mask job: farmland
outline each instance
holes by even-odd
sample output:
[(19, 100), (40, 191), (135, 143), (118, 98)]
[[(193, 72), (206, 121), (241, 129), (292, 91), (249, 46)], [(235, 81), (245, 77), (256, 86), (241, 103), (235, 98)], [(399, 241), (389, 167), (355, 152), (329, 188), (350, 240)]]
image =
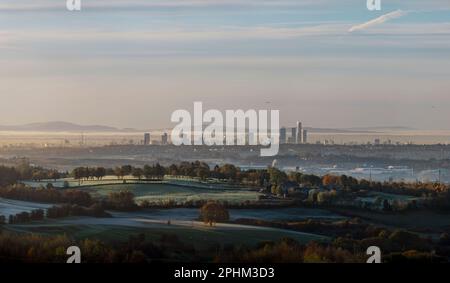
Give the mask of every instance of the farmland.
[[(178, 208), (180, 209), (147, 209), (136, 212), (111, 212), (113, 218), (71, 217), (60, 219), (47, 219), (26, 224), (17, 224), (4, 226), (6, 230), (19, 233), (30, 233), (44, 235), (58, 235), (65, 234), (76, 240), (88, 238), (97, 239), (108, 242), (121, 241), (126, 241), (130, 235), (145, 234), (146, 238), (155, 241), (168, 234), (177, 236), (185, 244), (194, 246), (197, 250), (205, 250), (215, 245), (239, 244), (252, 246), (262, 241), (275, 241), (285, 237), (290, 237), (302, 243), (306, 243), (312, 240), (321, 241), (328, 241), (328, 237), (319, 235), (266, 227), (260, 227), (227, 223), (219, 223), (214, 227), (210, 227), (197, 220), (199, 212), (195, 209)], [(231, 220), (242, 218), (265, 219), (273, 220), (284, 219), (304, 219), (308, 218), (335, 219), (341, 219), (341, 216), (326, 211), (311, 209), (286, 208), (269, 211), (260, 209), (230, 209)], [(6, 215), (39, 208), (45, 208), (50, 205), (0, 199), (0, 214)]]
[[(49, 180), (46, 176), (39, 181), (28, 181), (5, 189), (0, 202), (0, 214), (7, 216), (8, 224), (1, 226), (9, 237), (43, 236), (48, 239), (64, 235), (68, 241), (100, 241), (106, 245), (136, 248), (136, 241), (144, 246), (140, 247), (147, 257), (152, 260), (160, 258), (191, 261), (212, 260), (216, 257), (240, 256), (243, 249), (260, 249), (262, 244), (272, 248), (278, 242), (290, 245), (305, 245), (320, 249), (320, 245), (334, 245), (334, 240), (344, 237), (346, 241), (351, 241), (359, 253), (364, 250), (363, 239), (376, 237), (386, 240), (385, 233), (393, 233), (394, 243), (399, 229), (405, 229), (424, 237), (425, 241), (439, 241), (448, 226), (448, 215), (424, 210), (424, 206), (405, 207), (410, 209), (400, 210), (402, 204), (412, 202), (420, 205), (429, 199), (430, 187), (405, 185), (371, 183), (367, 184), (344, 176), (330, 176), (302, 179), (303, 175), (293, 175), (283, 184), (289, 186), (303, 180), (311, 183), (305, 187), (292, 187), (284, 191), (281, 185), (276, 185), (278, 177), (283, 177), (283, 172), (271, 168), (267, 174), (258, 175), (253, 172), (241, 172), (239, 180), (222, 178), (169, 175), (167, 179), (159, 175), (149, 175), (144, 179), (138, 174), (119, 173), (130, 167), (117, 168), (118, 176), (94, 177), (95, 169), (85, 169), (83, 177), (73, 174), (74, 178)], [(44, 209), (54, 205), (61, 205), (48, 210), (47, 217), (31, 218), (31, 212), (36, 214), (35, 209)], [(275, 183), (271, 187), (263, 186), (258, 181), (261, 176)], [(427, 244), (418, 239), (416, 247), (423, 249)], [(11, 199), (45, 202), (49, 204), (10, 200)], [(51, 171), (40, 170), (48, 176)], [(130, 168), (137, 172), (141, 168)], [(173, 246), (167, 249), (167, 243)], [(350, 252), (345, 258), (351, 258)]]
[(101, 180), (84, 180), (81, 182), (72, 178), (54, 180), (34, 181), (27, 181), (22, 183), (34, 187), (45, 186), (50, 183), (57, 188), (63, 188), (65, 183), (70, 188), (74, 188), (89, 191), (95, 197), (100, 198), (108, 196), (109, 193), (124, 190), (129, 190), (135, 195), (137, 204), (145, 200), (154, 203), (159, 203), (171, 201), (178, 203), (189, 201), (209, 200), (226, 201), (232, 204), (236, 204), (243, 203), (247, 201), (257, 201), (262, 194), (253, 189), (228, 186), (223, 184), (213, 184), (181, 180), (159, 181), (142, 181), (129, 177), (123, 180), (113, 176), (107, 176)]
[(21, 201), (0, 198), (0, 215), (4, 215), (5, 217), (23, 212), (29, 212), (33, 210), (40, 209), (45, 209), (51, 206), (47, 204), (36, 203)]
[(106, 197), (109, 193), (121, 190), (129, 190), (135, 195), (137, 203), (147, 200), (151, 202), (164, 202), (170, 200), (179, 203), (179, 202), (203, 200), (213, 200), (226, 201), (230, 203), (241, 203), (247, 201), (257, 201), (261, 194), (255, 191), (241, 190), (227, 190), (211, 188), (206, 189), (171, 185), (167, 184), (119, 184), (115, 185), (102, 185), (83, 188), (88, 191), (95, 197)]

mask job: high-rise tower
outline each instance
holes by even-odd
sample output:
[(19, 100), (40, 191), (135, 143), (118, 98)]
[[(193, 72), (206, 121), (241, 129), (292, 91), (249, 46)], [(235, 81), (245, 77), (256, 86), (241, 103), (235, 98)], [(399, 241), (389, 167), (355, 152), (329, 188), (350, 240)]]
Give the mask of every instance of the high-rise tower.
[(144, 145), (149, 145), (150, 143), (150, 133), (145, 133), (144, 136), (144, 142), (143, 140)]
[(297, 123), (296, 132), (296, 143), (299, 144), (303, 143), (303, 132), (302, 123), (298, 121)]
[(279, 141), (280, 144), (286, 144), (287, 140), (286, 139), (286, 128), (284, 127), (283, 126), (280, 130), (280, 134)]

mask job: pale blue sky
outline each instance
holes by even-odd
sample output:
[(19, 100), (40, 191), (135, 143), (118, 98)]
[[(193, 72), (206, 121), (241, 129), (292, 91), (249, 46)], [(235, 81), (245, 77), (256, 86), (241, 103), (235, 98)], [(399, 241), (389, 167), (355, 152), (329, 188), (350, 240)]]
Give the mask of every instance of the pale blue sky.
[(332, 1), (320, 0), (227, 0), (83, 0), (83, 11), (74, 13), (65, 10), (65, 0), (0, 0), (0, 124), (18, 124), (39, 121), (62, 120), (85, 124), (106, 124), (120, 127), (155, 128), (170, 126), (170, 113), (179, 108), (191, 109), (194, 101), (204, 101), (204, 107), (223, 109), (257, 109), (269, 107), (279, 109), (283, 125), (302, 120), (307, 126), (324, 127), (343, 127), (401, 125), (421, 128), (450, 129), (450, 4), (449, 0), (409, 1), (382, 0), (382, 11), (367, 11), (365, 0)]

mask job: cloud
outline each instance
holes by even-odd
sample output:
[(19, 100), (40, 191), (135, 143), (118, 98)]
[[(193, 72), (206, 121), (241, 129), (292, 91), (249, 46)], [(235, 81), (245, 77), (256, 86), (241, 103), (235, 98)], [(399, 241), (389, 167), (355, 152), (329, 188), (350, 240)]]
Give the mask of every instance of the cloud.
[(363, 30), (364, 30), (373, 26), (381, 24), (393, 19), (399, 18), (407, 14), (409, 12), (400, 10), (397, 10), (384, 15), (359, 25), (352, 26), (349, 30), (350, 34), (352, 32)]
[[(90, 9), (94, 10), (103, 9), (116, 9), (123, 10), (136, 9), (140, 10), (144, 9), (167, 8), (199, 8), (216, 7), (220, 8), (227, 7), (266, 7), (270, 8), (277, 7), (309, 7), (322, 6), (326, 4), (329, 0), (305, 0), (301, 2), (294, 0), (153, 0), (149, 1), (145, 0), (107, 0), (109, 1), (95, 0), (86, 1), (82, 0), (82, 5), (83, 9)], [(66, 0), (41, 0), (37, 4), (35, 0), (24, 0), (19, 3), (15, 0), (2, 0), (0, 7), (0, 11), (23, 11), (46, 10), (58, 10), (65, 11), (66, 4)]]
[(22, 43), (28, 41), (40, 41), (44, 42), (55, 41), (65, 41), (69, 42), (76, 41), (89, 41), (93, 42), (112, 41), (191, 41), (214, 40), (237, 40), (260, 39), (288, 39), (306, 36), (337, 35), (343, 34), (342, 29), (346, 24), (334, 24), (330, 25), (320, 25), (303, 27), (287, 28), (279, 28), (267, 26), (241, 27), (226, 27), (203, 29), (193, 29), (171, 28), (156, 30), (143, 30), (125, 31), (94, 29), (68, 30), (53, 29), (49, 30), (36, 30), (0, 31), (0, 39), (8, 40), (9, 42)]

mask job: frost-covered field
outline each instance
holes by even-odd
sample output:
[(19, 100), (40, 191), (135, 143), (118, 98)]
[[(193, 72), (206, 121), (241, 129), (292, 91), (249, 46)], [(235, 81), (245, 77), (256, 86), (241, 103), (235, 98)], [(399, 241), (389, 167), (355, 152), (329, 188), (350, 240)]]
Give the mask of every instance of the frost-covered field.
[(164, 202), (171, 201), (180, 202), (202, 200), (212, 200), (227, 201), (230, 203), (241, 203), (247, 201), (257, 201), (261, 193), (244, 189), (240, 190), (233, 189), (205, 188), (199, 188), (180, 186), (165, 184), (118, 184), (114, 185), (107, 185), (87, 187), (83, 188), (90, 191), (93, 195), (93, 196), (104, 197), (110, 193), (125, 189), (131, 191), (135, 195), (137, 203), (147, 200), (151, 202)]
[[(345, 219), (346, 217), (326, 210), (311, 208), (288, 207), (290, 208), (262, 209), (229, 209), (230, 219), (235, 220), (240, 218), (257, 219), (271, 221), (279, 221), (283, 220), (290, 221), (299, 221), (307, 219), (319, 219), (336, 220)], [(116, 218), (141, 218), (149, 220), (161, 220), (165, 221), (172, 220), (179, 220), (190, 221), (198, 219), (199, 213), (199, 209), (191, 208), (176, 208), (172, 209), (146, 209), (135, 212), (110, 212)]]
[[(54, 180), (29, 181), (23, 181), (22, 183), (32, 187), (36, 187), (45, 186), (50, 183), (55, 187), (59, 188), (63, 188), (65, 183), (66, 183), (70, 186), (68, 187), (90, 186), (106, 184), (121, 184), (125, 181), (119, 179), (115, 176), (106, 176), (101, 180), (77, 180), (73, 178), (66, 178)], [(136, 180), (138, 180), (130, 177), (127, 177), (127, 179)]]
[(29, 212), (33, 210), (40, 209), (45, 209), (51, 206), (50, 204), (46, 204), (22, 201), (0, 198), (0, 215), (5, 215), (3, 216), (9, 217), (9, 215), (13, 215), (22, 212)]
[(420, 197), (411, 196), (407, 195), (398, 195), (386, 193), (378, 192), (372, 192), (366, 197), (361, 197), (357, 198), (358, 200), (371, 203), (374, 203), (378, 200), (387, 200), (392, 203), (393, 201), (404, 202), (419, 201), (424, 199)]

